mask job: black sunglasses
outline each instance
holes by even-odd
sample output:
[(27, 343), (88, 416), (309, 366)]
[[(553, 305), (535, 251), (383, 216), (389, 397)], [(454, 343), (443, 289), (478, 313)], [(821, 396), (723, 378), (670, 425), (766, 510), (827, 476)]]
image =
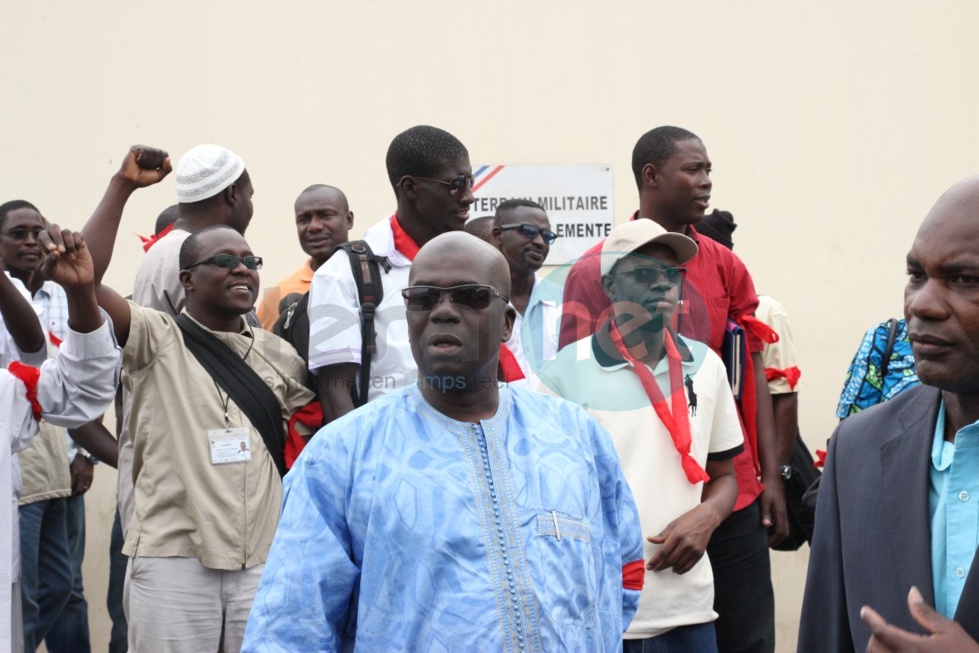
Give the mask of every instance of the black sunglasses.
[(443, 288), (431, 286), (412, 286), (402, 290), (406, 308), (413, 311), (431, 311), (440, 302), (443, 293), (449, 293), (452, 303), (476, 310), (486, 309), (489, 305), (491, 300), (494, 296), (506, 300), (496, 288), (488, 285), (472, 284), (465, 284), (447, 288)]
[(685, 267), (670, 267), (636, 267), (630, 270), (622, 272), (612, 272), (613, 275), (632, 275), (636, 283), (643, 285), (651, 285), (655, 283), (661, 283), (664, 279), (668, 285), (675, 286), (679, 284), (686, 269)]
[(423, 177), (413, 177), (415, 178), (434, 182), (449, 186), (449, 191), (450, 195), (455, 196), (459, 194), (467, 187), (472, 190), (474, 183), (474, 177), (471, 175), (458, 175), (447, 181)]
[(209, 257), (192, 264), (183, 269), (190, 269), (199, 265), (208, 264), (227, 269), (235, 269), (240, 263), (250, 270), (261, 270), (263, 263), (263, 258), (255, 256), (247, 256), (241, 257), (228, 254), (222, 254)]
[(545, 243), (549, 245), (553, 244), (558, 237), (556, 233), (548, 229), (544, 229), (524, 223), (518, 224), (510, 224), (499, 227), (502, 230), (515, 229), (519, 229), (522, 236), (530, 240), (535, 240), (539, 234)]

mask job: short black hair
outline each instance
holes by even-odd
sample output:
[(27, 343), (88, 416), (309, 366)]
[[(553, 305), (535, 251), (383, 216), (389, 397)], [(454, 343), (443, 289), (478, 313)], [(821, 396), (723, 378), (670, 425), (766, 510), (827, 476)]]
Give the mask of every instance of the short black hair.
[(441, 129), (425, 125), (419, 125), (411, 128), (399, 134), (392, 140), (386, 155), (386, 166), (390, 182), (395, 189), (400, 179), (407, 175), (426, 177), (431, 177), (441, 171), (446, 166), (468, 156), (468, 150), (455, 136)]
[(512, 211), (517, 208), (522, 207), (537, 209), (546, 212), (543, 206), (538, 203), (528, 199), (517, 198), (504, 200), (497, 206), (494, 218), (494, 226), (500, 226), (502, 222), (502, 216), (507, 213)]
[(464, 231), (485, 241), (489, 242), (494, 224), (494, 216), (488, 215), (469, 219), (464, 226)]
[(166, 208), (158, 215), (154, 229), (154, 234), (158, 235), (165, 229), (174, 223), (175, 223), (179, 216), (179, 204), (175, 204)]
[(642, 186), (642, 170), (645, 165), (650, 164), (659, 167), (675, 154), (677, 149), (676, 144), (679, 142), (693, 139), (700, 140), (697, 135), (683, 128), (672, 126), (661, 126), (646, 132), (637, 142), (633, 150), (632, 159), (632, 166), (637, 185), (641, 190)]
[(199, 231), (188, 236), (182, 244), (179, 253), (179, 269), (184, 270), (200, 260), (202, 253), (202, 247), (199, 241), (199, 236), (208, 232), (226, 229), (230, 230), (237, 234), (240, 232), (229, 226), (222, 224), (216, 224), (204, 228)]
[(10, 212), (21, 209), (32, 209), (36, 211), (40, 214), (40, 210), (29, 201), (17, 199), (0, 204), (0, 229), (2, 229)]

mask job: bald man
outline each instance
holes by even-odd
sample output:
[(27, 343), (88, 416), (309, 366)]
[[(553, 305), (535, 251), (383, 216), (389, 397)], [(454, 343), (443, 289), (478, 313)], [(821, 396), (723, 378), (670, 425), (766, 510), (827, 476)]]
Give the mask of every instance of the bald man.
[(821, 484), (800, 631), (798, 651), (979, 651), (979, 568), (972, 562), (979, 543), (979, 354), (979, 176), (956, 184), (940, 198), (923, 222), (908, 254), (904, 312), (920, 385), (843, 421), (832, 439)]
[(354, 214), (349, 208), (347, 197), (339, 188), (324, 184), (315, 184), (304, 189), (296, 199), (294, 207), (296, 228), (301, 249), (309, 257), (300, 268), (274, 286), (266, 289), (258, 308), (258, 318), (263, 328), (271, 331), (280, 314), (291, 302), (289, 298), (301, 296), (309, 290), (315, 271), (331, 257), (336, 246), (348, 242), (348, 233), (353, 224)]
[(390, 393), (329, 424), (314, 438), (286, 479), (286, 492), (281, 519), (246, 633), (245, 651), (401, 650), (617, 651), (636, 607), (644, 573), (637, 511), (608, 434), (580, 408), (565, 401), (496, 383), (499, 344), (508, 339), (514, 318), (506, 259), (490, 245), (459, 231), (435, 237), (418, 251), (403, 292), (411, 351), (419, 370), (418, 382)]

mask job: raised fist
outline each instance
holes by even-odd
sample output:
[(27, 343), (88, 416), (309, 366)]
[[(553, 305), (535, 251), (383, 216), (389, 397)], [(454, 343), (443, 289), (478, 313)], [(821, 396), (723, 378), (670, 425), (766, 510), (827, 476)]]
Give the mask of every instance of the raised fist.
[(46, 255), (41, 270), (45, 277), (66, 288), (91, 284), (94, 280), (94, 267), (90, 253), (81, 234), (67, 230), (62, 230), (57, 224), (50, 224), (46, 229), (40, 232), (38, 239), (42, 250)]
[(125, 156), (119, 174), (124, 180), (137, 188), (149, 186), (157, 183), (167, 176), (172, 170), (168, 152), (143, 145), (133, 145)]

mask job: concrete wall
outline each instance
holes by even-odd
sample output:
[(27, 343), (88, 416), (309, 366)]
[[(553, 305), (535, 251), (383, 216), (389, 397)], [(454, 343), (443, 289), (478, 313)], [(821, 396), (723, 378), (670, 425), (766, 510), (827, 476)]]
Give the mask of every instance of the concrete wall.
[[(844, 371), (866, 327), (902, 311), (903, 258), (922, 217), (944, 188), (979, 169), (975, 113), (979, 92), (973, 81), (979, 4), (967, 1), (786, 3), (769, 0), (674, 2), (393, 2), (216, 2), (123, 3), (4, 4), (0, 9), (4, 29), (0, 76), (0, 199), (27, 198), (62, 224), (81, 226), (130, 143), (146, 143), (168, 148), (175, 158), (197, 142), (221, 142), (244, 156), (257, 190), (250, 242), (267, 263), (262, 277), (271, 284), (298, 266), (301, 256), (292, 231), (291, 203), (299, 190), (313, 182), (330, 182), (348, 191), (359, 232), (393, 208), (382, 161), (392, 135), (416, 123), (436, 124), (456, 134), (469, 147), (473, 161), (515, 164), (610, 163), (615, 171), (615, 204), (620, 222), (636, 207), (636, 193), (629, 168), (630, 149), (643, 131), (660, 124), (679, 124), (701, 135), (715, 164), (713, 205), (733, 211), (737, 219), (736, 250), (751, 268), (758, 288), (780, 299), (792, 317), (801, 359), (801, 428), (808, 442), (818, 446), (830, 435)], [(103, 650), (108, 630), (104, 607), (107, 542), (114, 488), (111, 471), (102, 466), (89, 499), (89, 548), (85, 567), (95, 647)], [(149, 233), (157, 212), (174, 200), (171, 180), (132, 199), (108, 282), (126, 291), (142, 254), (134, 233)], [(774, 554), (782, 651), (793, 650), (806, 554)]]

